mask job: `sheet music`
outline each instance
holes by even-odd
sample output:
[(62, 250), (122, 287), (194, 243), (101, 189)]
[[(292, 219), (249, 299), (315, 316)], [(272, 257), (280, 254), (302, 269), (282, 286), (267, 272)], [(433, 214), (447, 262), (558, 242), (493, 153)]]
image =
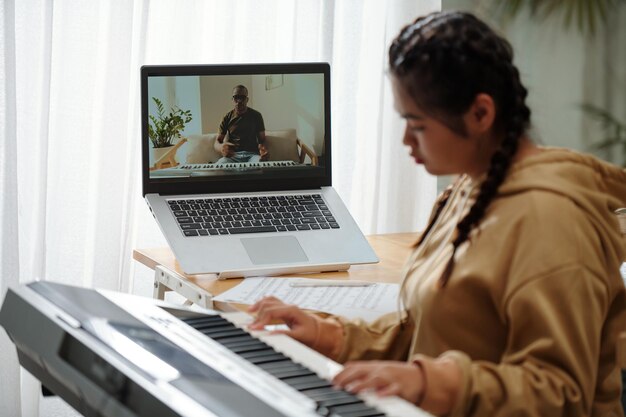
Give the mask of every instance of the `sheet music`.
[(334, 286), (340, 281), (326, 280), (315, 280), (323, 283), (336, 284), (332, 286), (310, 287), (293, 287), (291, 283), (302, 282), (311, 282), (311, 279), (303, 278), (275, 278), (262, 277), (258, 278), (247, 278), (240, 284), (214, 298), (214, 301), (248, 304), (252, 304), (266, 296), (274, 296), (289, 304), (294, 304), (302, 308), (339, 315), (349, 318), (361, 318), (367, 321), (372, 321), (385, 314), (397, 311), (399, 290), (399, 284), (378, 283), (368, 286)]

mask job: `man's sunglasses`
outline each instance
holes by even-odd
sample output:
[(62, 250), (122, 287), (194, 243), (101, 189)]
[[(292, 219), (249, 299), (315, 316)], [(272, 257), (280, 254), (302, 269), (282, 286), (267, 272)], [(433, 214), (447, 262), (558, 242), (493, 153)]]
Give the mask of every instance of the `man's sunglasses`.
[(234, 95), (232, 96), (233, 100), (237, 101), (238, 100), (245, 101), (243, 100), (247, 99), (247, 97), (246, 95)]

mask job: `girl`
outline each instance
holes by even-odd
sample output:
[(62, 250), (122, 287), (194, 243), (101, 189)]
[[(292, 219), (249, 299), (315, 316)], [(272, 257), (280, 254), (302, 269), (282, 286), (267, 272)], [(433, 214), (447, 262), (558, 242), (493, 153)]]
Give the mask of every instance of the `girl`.
[(620, 404), (620, 374), (615, 362), (617, 333), (626, 327), (623, 320), (626, 298), (618, 267), (626, 257), (626, 246), (612, 211), (626, 205), (626, 172), (592, 157), (566, 150), (537, 147), (529, 138), (530, 111), (525, 103), (527, 92), (520, 80), (510, 44), (470, 13), (433, 13), (404, 28), (389, 48), (389, 64), (396, 109), (407, 122), (403, 140), (415, 162), (434, 175), (459, 174), (457, 181), (439, 197), (428, 225), (407, 264), (401, 290), (404, 311), (401, 316), (388, 315), (371, 324), (334, 317), (324, 319), (269, 297), (250, 307), (258, 316), (250, 328), (259, 329), (274, 319), (284, 320), (290, 327), (287, 334), (338, 361), (350, 361), (334, 380), (335, 385), (356, 392), (372, 388), (382, 395), (398, 395), (437, 415), (470, 416), (504, 415), (553, 416), (623, 416)]

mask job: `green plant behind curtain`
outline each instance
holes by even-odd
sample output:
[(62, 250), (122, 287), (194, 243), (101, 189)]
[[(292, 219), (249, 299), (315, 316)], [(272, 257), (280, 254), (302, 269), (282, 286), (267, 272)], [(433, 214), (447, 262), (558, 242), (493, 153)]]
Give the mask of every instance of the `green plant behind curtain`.
[[(626, 0), (490, 0), (491, 6), (496, 15), (502, 18), (513, 18), (527, 8), (531, 16), (539, 21), (543, 21), (549, 17), (561, 13), (563, 17), (563, 26), (565, 30), (569, 30), (574, 22), (580, 35), (594, 37), (599, 26), (605, 24), (609, 14), (621, 5), (626, 4)], [(610, 151), (621, 148), (622, 165), (626, 166), (626, 125), (607, 110), (590, 103), (583, 103), (578, 106), (587, 115), (601, 125), (605, 137), (592, 144), (590, 148), (597, 151)]]
[(569, 29), (574, 23), (581, 34), (595, 35), (599, 24), (604, 24), (611, 10), (626, 0), (492, 0), (494, 9), (497, 14), (501, 14), (506, 17), (516, 17), (523, 9), (528, 9), (531, 16), (541, 21), (551, 16), (562, 13), (564, 28)]
[(590, 104), (581, 104), (582, 110), (601, 125), (605, 136), (602, 140), (592, 145), (592, 148), (596, 150), (611, 150), (617, 148), (621, 148), (622, 163), (626, 168), (626, 123), (622, 122), (609, 112), (597, 106)]

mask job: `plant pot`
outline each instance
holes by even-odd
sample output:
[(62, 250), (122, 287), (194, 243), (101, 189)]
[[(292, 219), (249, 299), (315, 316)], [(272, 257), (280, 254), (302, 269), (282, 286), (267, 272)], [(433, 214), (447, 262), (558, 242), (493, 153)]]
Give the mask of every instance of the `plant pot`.
[(151, 166), (162, 157), (169, 151), (172, 149), (173, 145), (171, 145), (167, 147), (156, 148), (152, 148), (151, 158), (150, 163)]

